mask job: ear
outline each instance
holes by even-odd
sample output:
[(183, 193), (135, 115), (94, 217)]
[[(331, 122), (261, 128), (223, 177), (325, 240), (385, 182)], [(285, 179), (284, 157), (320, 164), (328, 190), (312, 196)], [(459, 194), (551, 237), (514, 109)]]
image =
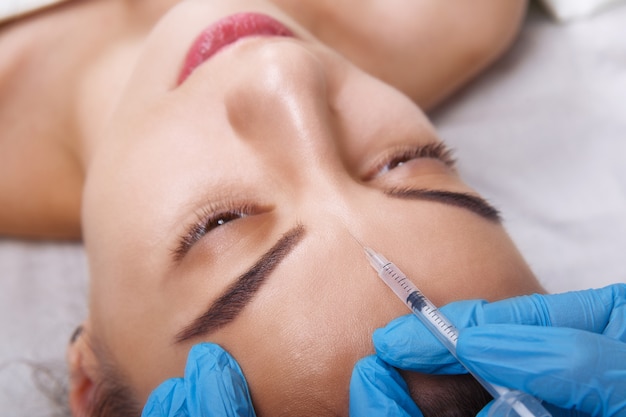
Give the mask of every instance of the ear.
[(97, 369), (98, 361), (88, 340), (89, 328), (89, 323), (84, 323), (75, 333), (72, 337), (67, 353), (67, 359), (70, 379), (69, 384), (69, 404), (73, 417), (85, 417), (92, 408), (95, 399), (94, 395), (96, 386)]

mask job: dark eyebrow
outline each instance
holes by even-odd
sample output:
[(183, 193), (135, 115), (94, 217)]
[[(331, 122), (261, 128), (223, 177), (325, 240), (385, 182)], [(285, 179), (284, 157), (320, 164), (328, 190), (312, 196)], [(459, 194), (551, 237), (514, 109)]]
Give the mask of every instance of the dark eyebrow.
[(413, 199), (437, 202), (465, 209), (477, 214), (487, 220), (496, 223), (501, 223), (501, 217), (500, 212), (483, 198), (471, 194), (465, 193), (431, 189), (411, 188), (395, 188), (386, 192), (387, 195), (398, 198), (407, 199)]
[(207, 311), (195, 319), (176, 334), (175, 339), (176, 343), (181, 343), (195, 337), (212, 332), (232, 321), (252, 299), (266, 279), (302, 239), (305, 229), (303, 225), (299, 224), (283, 235), (274, 246), (270, 249), (246, 272), (237, 278), (216, 301), (211, 304)]

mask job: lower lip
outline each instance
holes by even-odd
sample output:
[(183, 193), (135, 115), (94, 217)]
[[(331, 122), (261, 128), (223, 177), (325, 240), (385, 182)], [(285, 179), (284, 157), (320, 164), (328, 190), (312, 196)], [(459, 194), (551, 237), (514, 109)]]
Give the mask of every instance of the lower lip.
[(186, 80), (189, 75), (200, 65), (225, 47), (244, 37), (257, 36), (279, 36), (292, 37), (293, 33), (281, 23), (266, 15), (255, 13), (241, 13), (226, 17), (216, 22), (204, 30), (196, 39), (189, 50), (185, 59), (183, 67), (178, 80), (179, 85)]

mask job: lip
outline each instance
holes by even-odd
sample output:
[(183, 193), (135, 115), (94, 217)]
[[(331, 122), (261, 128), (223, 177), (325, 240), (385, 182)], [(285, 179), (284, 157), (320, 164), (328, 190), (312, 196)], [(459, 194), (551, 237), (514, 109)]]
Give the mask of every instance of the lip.
[(257, 13), (240, 13), (228, 16), (212, 24), (203, 31), (195, 40), (189, 50), (184, 61), (182, 69), (178, 79), (178, 85), (184, 82), (191, 73), (199, 66), (225, 47), (243, 38), (253, 36), (277, 36), (294, 37), (293, 33), (286, 26), (274, 19), (266, 15)]

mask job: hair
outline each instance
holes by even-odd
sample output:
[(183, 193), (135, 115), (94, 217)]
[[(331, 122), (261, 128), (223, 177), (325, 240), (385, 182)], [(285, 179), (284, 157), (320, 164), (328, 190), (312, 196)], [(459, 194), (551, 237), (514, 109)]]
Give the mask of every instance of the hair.
[(87, 342), (95, 354), (98, 361), (98, 380), (93, 382), (95, 385), (92, 399), (89, 405), (85, 416), (75, 416), (78, 417), (140, 417), (142, 412), (142, 406), (136, 398), (132, 389), (126, 382), (120, 370), (108, 352), (105, 344), (98, 340), (97, 336), (86, 334)]
[[(420, 386), (411, 388), (411, 394), (425, 417), (474, 417), (491, 400), (491, 396), (486, 392), (474, 378), (469, 375), (431, 375)], [(93, 400), (85, 415), (76, 417), (141, 417), (142, 407), (133, 395), (133, 391), (125, 382), (108, 357), (104, 357), (102, 361), (101, 375), (94, 392)], [(68, 392), (67, 383), (58, 378), (51, 369), (44, 366), (33, 366), (33, 379), (40, 390), (57, 405), (57, 410), (52, 417), (72, 417), (68, 404)], [(407, 374), (403, 372), (405, 378), (410, 378)]]
[[(470, 374), (464, 375), (435, 375), (429, 376), (421, 387), (415, 387), (411, 390), (411, 394), (425, 417), (475, 417), (492, 398)], [(102, 369), (103, 379), (99, 382), (94, 399), (93, 406), (85, 417), (139, 417), (141, 413), (141, 407), (132, 395), (132, 390), (126, 386), (114, 367), (110, 367), (111, 363), (107, 362), (106, 368)]]
[[(103, 344), (90, 337), (79, 327), (72, 335), (69, 343), (74, 343), (79, 336), (87, 337), (87, 342), (96, 355), (98, 362), (98, 381), (94, 381), (95, 387), (89, 404), (85, 414), (77, 417), (141, 417), (142, 407), (133, 394), (133, 390), (126, 384), (124, 379), (118, 370)], [(32, 372), (32, 381), (35, 386), (48, 400), (53, 405), (50, 417), (73, 417), (69, 404), (69, 387), (67, 371), (64, 366), (60, 367), (56, 364), (48, 364), (27, 362)]]
[[(474, 417), (491, 400), (490, 396), (471, 375), (430, 375), (425, 379), (420, 379), (417, 384), (411, 384), (411, 394), (425, 417)], [(98, 381), (94, 381), (95, 385), (93, 396), (85, 415), (76, 417), (141, 417), (142, 406), (111, 357), (107, 352), (105, 345), (89, 335), (83, 334), (98, 359)], [(29, 362), (32, 372), (33, 384), (55, 405), (50, 417), (72, 417), (69, 405), (69, 390), (66, 372), (61, 372), (58, 365), (40, 364)], [(414, 374), (401, 371), (405, 381), (413, 380)], [(76, 333), (72, 338), (72, 343), (76, 338)]]
[[(457, 376), (434, 376), (426, 382), (427, 386), (422, 389), (412, 389), (411, 394), (425, 417), (474, 417), (488, 403), (491, 398), (487, 392), (469, 375)], [(107, 362), (107, 368), (102, 371), (102, 379), (98, 382), (92, 403), (85, 416), (76, 417), (141, 417), (141, 407), (132, 394), (132, 390), (124, 383), (115, 369)], [(68, 387), (66, 375), (47, 365), (30, 363), (33, 373), (33, 382), (37, 387), (54, 405), (54, 411), (49, 415), (53, 417), (72, 417), (68, 402)], [(438, 389), (433, 390), (432, 383), (439, 385), (436, 380), (445, 379), (448, 384), (452, 383), (452, 389), (447, 389), (445, 394), (441, 395)]]
[(492, 398), (488, 392), (469, 374), (457, 375), (430, 375), (422, 379), (416, 379), (408, 372), (400, 371), (406, 381), (412, 380), (416, 383), (410, 385), (410, 394), (425, 417), (472, 417), (477, 415), (481, 410)]
[[(84, 416), (75, 417), (141, 417), (141, 407), (132, 395), (132, 391), (117, 376), (117, 372), (102, 372), (102, 379), (95, 388), (93, 400)], [(35, 386), (48, 400), (52, 405), (51, 417), (73, 417), (69, 405), (69, 391), (67, 379), (67, 372), (61, 371), (56, 367), (48, 364), (28, 363), (32, 371), (32, 379)]]
[[(410, 391), (424, 417), (475, 417), (485, 405), (491, 400), (490, 396), (471, 375), (446, 375), (429, 377), (426, 381), (427, 387)], [(125, 385), (113, 368), (109, 367), (103, 371), (103, 379), (98, 385), (92, 406), (85, 417), (141, 417), (141, 407), (132, 395), (132, 390)], [(446, 391), (441, 393), (439, 381), (445, 381)]]
[(93, 401), (90, 405), (86, 417), (141, 417), (142, 408), (132, 394), (132, 390), (119, 379), (118, 379), (114, 373), (104, 371), (103, 374), (103, 379), (96, 385)]

